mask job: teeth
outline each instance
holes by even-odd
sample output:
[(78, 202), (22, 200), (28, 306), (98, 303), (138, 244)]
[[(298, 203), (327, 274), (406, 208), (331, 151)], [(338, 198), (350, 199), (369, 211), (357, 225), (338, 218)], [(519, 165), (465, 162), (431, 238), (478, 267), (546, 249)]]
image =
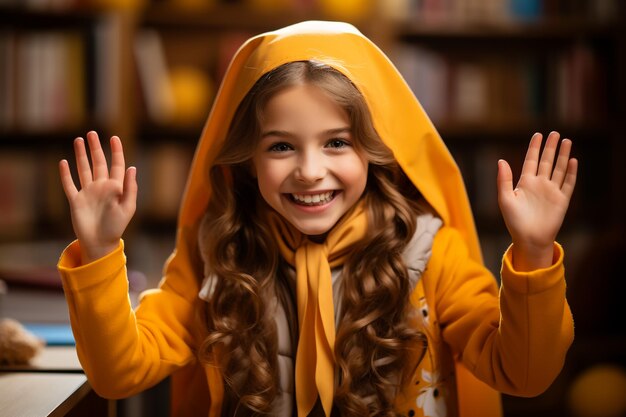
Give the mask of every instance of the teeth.
[(327, 192), (313, 195), (309, 194), (304, 195), (300, 194), (291, 194), (293, 199), (298, 202), (310, 205), (319, 205), (324, 204), (328, 202), (332, 199), (334, 192), (330, 191), (331, 192)]

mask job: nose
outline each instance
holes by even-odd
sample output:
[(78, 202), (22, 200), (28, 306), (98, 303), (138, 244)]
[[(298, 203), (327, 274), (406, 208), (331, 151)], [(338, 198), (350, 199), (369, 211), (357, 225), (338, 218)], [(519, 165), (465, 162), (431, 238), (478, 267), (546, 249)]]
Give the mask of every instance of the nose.
[(314, 183), (319, 181), (324, 178), (327, 172), (326, 163), (326, 158), (318, 152), (305, 152), (299, 160), (299, 163), (295, 170), (295, 179), (300, 182), (305, 183)]

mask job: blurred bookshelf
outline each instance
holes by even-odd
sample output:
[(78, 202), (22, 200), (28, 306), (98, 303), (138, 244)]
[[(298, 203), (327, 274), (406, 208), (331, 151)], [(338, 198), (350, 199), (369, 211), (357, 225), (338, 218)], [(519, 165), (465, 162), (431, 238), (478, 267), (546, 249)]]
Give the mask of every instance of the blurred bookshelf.
[[(568, 415), (564, 397), (569, 382), (583, 366), (596, 336), (591, 322), (611, 322), (617, 300), (613, 293), (596, 289), (596, 303), (586, 299), (588, 277), (583, 272), (603, 271), (607, 276), (596, 280), (609, 288), (624, 288), (606, 253), (623, 256), (626, 203), (622, 167), (626, 149), (626, 135), (621, 124), (626, 111), (626, 7), (620, 0), (453, 0), (444, 2), (416, 0), (355, 0), (340, 2), (321, 0), (0, 0), (0, 249), (32, 245), (34, 252), (57, 254), (73, 237), (69, 213), (57, 173), (58, 160), (72, 157), (72, 139), (94, 129), (105, 139), (114, 134), (123, 139), (129, 164), (137, 165), (140, 190), (137, 214), (126, 237), (130, 267), (145, 274), (150, 285), (158, 283), (163, 262), (173, 248), (177, 210), (192, 155), (214, 95), (234, 51), (250, 36), (303, 20), (344, 20), (355, 24), (390, 56), (432, 119), (461, 168), (471, 200), (488, 267), (497, 275), (501, 255), (510, 242), (496, 202), (496, 160), (506, 158), (518, 176), (529, 137), (535, 132), (559, 131), (574, 140), (574, 154), (581, 159), (578, 185), (559, 239), (566, 247), (569, 298), (575, 318), (584, 315), (572, 354), (579, 363), (567, 366), (551, 390), (535, 400), (505, 399), (506, 416)], [(625, 332), (605, 328), (597, 355), (623, 345)], [(48, 254), (37, 261), (53, 268), (57, 260)]]
[(565, 263), (568, 285), (568, 299), (576, 322), (576, 338), (560, 375), (546, 393), (531, 399), (503, 396), (505, 416), (577, 416), (574, 404), (593, 404), (593, 395), (579, 401), (572, 398), (574, 384), (581, 386), (581, 375), (599, 363), (625, 368), (626, 360), (623, 348), (626, 342), (626, 330), (618, 319), (620, 301), (615, 294), (626, 289), (616, 262), (624, 256), (625, 230), (623, 216), (625, 190), (622, 169), (626, 136), (621, 124), (626, 111), (626, 32), (624, 4), (616, 1), (532, 1), (487, 2), (409, 2), (412, 6), (390, 19), (388, 52), (434, 122), (462, 170), (474, 212), (487, 266), (497, 275), (502, 253), (510, 242), (498, 208), (495, 184), (497, 159), (510, 161), (515, 175), (519, 174), (529, 138), (536, 130), (545, 134), (554, 129), (574, 140), (574, 155), (580, 158), (579, 180), (572, 202), (558, 239), (567, 247)]

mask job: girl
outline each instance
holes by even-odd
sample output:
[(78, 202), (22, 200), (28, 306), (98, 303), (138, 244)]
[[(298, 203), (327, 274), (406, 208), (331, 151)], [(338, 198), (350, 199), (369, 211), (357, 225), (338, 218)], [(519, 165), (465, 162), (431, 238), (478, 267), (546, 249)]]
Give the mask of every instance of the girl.
[(87, 134), (93, 166), (88, 161), (83, 139), (74, 141), (80, 192), (71, 177), (67, 161), (59, 165), (77, 239), (63, 253), (59, 263), (80, 360), (95, 391), (107, 398), (131, 396), (172, 375), (172, 415), (311, 415), (500, 416), (499, 392), (528, 396), (541, 394), (559, 373), (573, 336), (572, 317), (565, 298), (563, 249), (554, 242), (574, 188), (578, 161), (569, 157), (571, 141), (563, 139), (557, 152), (558, 133), (551, 132), (541, 153), (542, 135), (532, 137), (520, 179), (515, 189), (507, 162), (498, 160), (499, 205), (513, 241), (503, 258), (501, 290), (482, 263), (469, 205), (458, 169), (423, 110), (387, 57), (353, 27), (344, 23), (306, 22), (251, 38), (236, 54), (225, 77), (199, 142), (179, 215), (176, 248), (167, 263), (159, 288), (145, 292), (134, 312), (128, 301), (122, 234), (134, 213), (137, 189), (134, 168), (125, 169), (121, 140), (112, 136), (110, 173), (95, 131)]

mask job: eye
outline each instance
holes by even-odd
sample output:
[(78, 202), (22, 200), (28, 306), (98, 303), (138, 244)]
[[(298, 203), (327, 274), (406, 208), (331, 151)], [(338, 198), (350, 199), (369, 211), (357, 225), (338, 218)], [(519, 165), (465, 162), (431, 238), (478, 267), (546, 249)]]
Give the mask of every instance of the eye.
[(326, 145), (326, 147), (336, 149), (340, 149), (345, 147), (350, 146), (350, 144), (347, 140), (338, 138), (334, 138), (336, 139), (331, 139)]
[(287, 143), (283, 142), (279, 142), (271, 145), (268, 149), (271, 152), (285, 152), (293, 149), (291, 145)]

